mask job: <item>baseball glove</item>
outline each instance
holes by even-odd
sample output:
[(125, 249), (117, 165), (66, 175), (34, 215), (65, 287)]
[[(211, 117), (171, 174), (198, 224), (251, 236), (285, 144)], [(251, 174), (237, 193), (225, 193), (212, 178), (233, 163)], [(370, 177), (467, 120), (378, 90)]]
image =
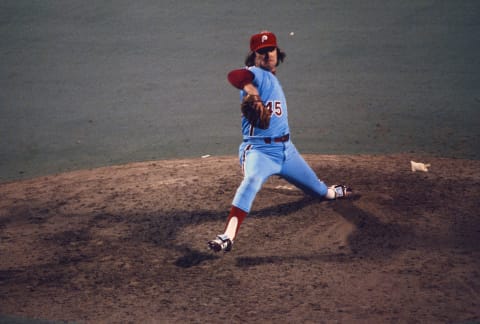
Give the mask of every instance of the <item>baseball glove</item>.
[(241, 105), (241, 110), (244, 117), (248, 120), (250, 124), (261, 129), (268, 129), (270, 121), (271, 116), (271, 112), (265, 106), (258, 95), (253, 95), (247, 94), (243, 99)]

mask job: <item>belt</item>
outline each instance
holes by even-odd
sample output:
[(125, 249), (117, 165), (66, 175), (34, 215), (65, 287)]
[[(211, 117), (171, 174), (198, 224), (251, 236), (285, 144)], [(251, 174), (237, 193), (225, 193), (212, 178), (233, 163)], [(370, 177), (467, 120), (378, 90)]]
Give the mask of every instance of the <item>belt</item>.
[(280, 143), (289, 141), (290, 137), (289, 133), (280, 137), (276, 137), (274, 138), (270, 137), (260, 138), (255, 138), (245, 139), (242, 141), (247, 142), (255, 142), (259, 141), (263, 142), (267, 144), (276, 143)]

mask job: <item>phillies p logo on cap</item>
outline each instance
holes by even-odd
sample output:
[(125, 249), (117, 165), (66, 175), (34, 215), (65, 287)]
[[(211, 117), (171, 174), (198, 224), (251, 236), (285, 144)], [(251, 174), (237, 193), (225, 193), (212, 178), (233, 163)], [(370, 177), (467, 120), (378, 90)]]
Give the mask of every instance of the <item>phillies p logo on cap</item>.
[(265, 31), (251, 36), (250, 43), (250, 47), (251, 51), (255, 52), (262, 48), (269, 47), (277, 47), (277, 44), (276, 37), (273, 33)]

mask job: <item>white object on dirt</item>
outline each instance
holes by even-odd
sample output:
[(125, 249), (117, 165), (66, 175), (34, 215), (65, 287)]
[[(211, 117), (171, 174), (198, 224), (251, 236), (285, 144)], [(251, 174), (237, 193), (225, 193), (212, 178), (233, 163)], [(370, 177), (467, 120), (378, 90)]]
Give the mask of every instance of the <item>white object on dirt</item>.
[(427, 163), (427, 164), (419, 162), (411, 161), (410, 160), (411, 166), (412, 173), (413, 172), (420, 171), (424, 172), (428, 172), (428, 169), (431, 165)]

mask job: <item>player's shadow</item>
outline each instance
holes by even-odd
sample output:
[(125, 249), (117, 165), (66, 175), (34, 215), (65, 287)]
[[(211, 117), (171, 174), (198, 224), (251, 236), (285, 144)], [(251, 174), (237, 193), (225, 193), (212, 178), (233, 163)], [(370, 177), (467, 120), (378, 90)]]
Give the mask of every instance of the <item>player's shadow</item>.
[(215, 255), (210, 252), (201, 252), (197, 250), (186, 247), (177, 248), (183, 255), (175, 260), (175, 266), (183, 268), (188, 268), (200, 265), (202, 262), (219, 258), (219, 256)]
[(249, 267), (264, 264), (275, 264), (287, 262), (301, 261), (336, 262), (350, 262), (360, 258), (363, 259), (369, 258), (373, 259), (382, 258), (388, 258), (395, 253), (405, 248), (408, 242), (412, 241), (414, 233), (408, 227), (392, 223), (383, 223), (374, 215), (363, 210), (355, 205), (352, 200), (345, 200), (331, 203), (332, 209), (355, 226), (353, 232), (348, 236), (347, 240), (349, 249), (349, 253), (312, 253), (303, 255), (287, 256), (276, 255), (256, 257), (238, 257), (235, 264), (239, 267)]
[[(193, 249), (186, 245), (176, 245), (172, 244), (167, 247), (176, 250), (182, 254), (184, 254), (175, 261), (176, 266), (184, 268), (189, 268), (201, 264), (202, 262), (219, 258), (219, 256), (210, 252), (212, 251), (203, 252)], [(295, 202), (282, 204), (262, 209), (251, 213), (250, 217), (267, 217), (271, 215), (280, 215), (287, 216), (291, 213), (314, 203), (318, 203), (318, 199), (314, 199), (309, 197), (305, 197), (300, 200)], [(215, 220), (223, 220), (227, 218), (225, 212), (219, 213), (201, 212), (197, 214), (200, 218), (194, 219), (190, 217), (183, 217), (183, 219), (189, 219), (187, 223), (198, 223)], [(154, 240), (164, 246), (166, 242), (171, 241), (175, 238), (178, 227), (175, 231), (170, 233), (169, 237), (165, 237), (162, 239), (158, 239), (162, 236), (156, 235)], [(168, 231), (161, 231), (168, 234)], [(178, 214), (176, 217), (178, 223)], [(171, 223), (167, 221), (166, 224)]]
[[(374, 215), (363, 210), (355, 205), (355, 199), (330, 202), (326, 202), (333, 210), (355, 226), (354, 230), (347, 238), (349, 253), (316, 253), (294, 256), (285, 256), (237, 257), (236, 264), (240, 267), (247, 267), (261, 264), (291, 262), (297, 260), (329, 262), (345, 262), (360, 258), (387, 258), (401, 248), (411, 238), (412, 232), (406, 227), (397, 224), (383, 223)], [(179, 245), (177, 235), (185, 226), (198, 225), (205, 222), (225, 220), (226, 212), (215, 212), (203, 210), (193, 214), (189, 211), (174, 211), (167, 214), (143, 217), (134, 235), (136, 239), (155, 244), (164, 248), (177, 251), (181, 256), (174, 262), (176, 266), (186, 268), (197, 266), (206, 261), (217, 259), (218, 255), (206, 250), (202, 251), (191, 247), (188, 241)], [(309, 205), (320, 202), (319, 200), (305, 195), (298, 201), (281, 204), (258, 210), (252, 213), (251, 217), (263, 218), (273, 215), (282, 215), (279, 217), (287, 217), (291, 214)]]
[(387, 223), (383, 222), (373, 214), (365, 211), (354, 204), (353, 201), (342, 201), (341, 203), (332, 205), (333, 210), (355, 226), (355, 230), (349, 235), (348, 240), (349, 246), (352, 253), (361, 257), (368, 257), (372, 258), (383, 257), (388, 257), (399, 250), (405, 248), (408, 242), (411, 242), (414, 237), (414, 233), (410, 227), (396, 223)]

